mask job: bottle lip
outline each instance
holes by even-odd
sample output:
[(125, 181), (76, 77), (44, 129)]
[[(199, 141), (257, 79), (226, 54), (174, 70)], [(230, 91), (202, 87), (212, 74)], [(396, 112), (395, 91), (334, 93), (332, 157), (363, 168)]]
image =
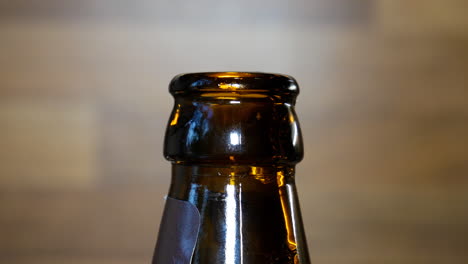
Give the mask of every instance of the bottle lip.
[(174, 95), (201, 92), (209, 92), (218, 93), (222, 92), (247, 93), (262, 93), (297, 96), (299, 92), (299, 86), (294, 78), (288, 75), (282, 74), (259, 72), (197, 72), (193, 73), (186, 73), (175, 76), (172, 80), (169, 86), (170, 93)]

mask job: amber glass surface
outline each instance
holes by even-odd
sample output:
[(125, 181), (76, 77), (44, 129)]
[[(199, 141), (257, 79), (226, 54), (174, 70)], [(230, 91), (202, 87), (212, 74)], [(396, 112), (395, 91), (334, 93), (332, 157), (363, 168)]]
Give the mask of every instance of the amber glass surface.
[(171, 115), (166, 133), (164, 154), (166, 158), (172, 162), (172, 182), (170, 187), (169, 196), (177, 199), (188, 201), (197, 207), (201, 216), (201, 225), (192, 261), (193, 264), (275, 264), (310, 263), (302, 223), (294, 179), (295, 166), (303, 157), (302, 137), (294, 108), (295, 100), (299, 90), (297, 83), (293, 78), (285, 75), (258, 73), (221, 72), (217, 73), (196, 73), (176, 76), (170, 84), (170, 91), (175, 99), (175, 105)]

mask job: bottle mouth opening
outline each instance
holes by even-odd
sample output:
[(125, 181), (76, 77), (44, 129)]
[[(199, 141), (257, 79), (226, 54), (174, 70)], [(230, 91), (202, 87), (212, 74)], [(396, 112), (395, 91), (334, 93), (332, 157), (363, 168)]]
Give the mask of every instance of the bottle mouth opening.
[(196, 93), (235, 93), (240, 95), (245, 94), (260, 94), (283, 95), (297, 96), (299, 92), (299, 87), (295, 79), (288, 75), (271, 73), (257, 72), (200, 72), (196, 73), (191, 73), (181, 74), (174, 77), (171, 82), (169, 88), (170, 93), (174, 95), (178, 95)]

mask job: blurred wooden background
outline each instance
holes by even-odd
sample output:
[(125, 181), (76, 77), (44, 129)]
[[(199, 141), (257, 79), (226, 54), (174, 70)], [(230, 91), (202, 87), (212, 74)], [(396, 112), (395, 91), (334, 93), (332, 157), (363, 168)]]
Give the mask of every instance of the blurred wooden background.
[(314, 264), (363, 264), (390, 263), (413, 264), (468, 263), (468, 80), (468, 2), (464, 0), (344, 0), (242, 1), (56, 0), (0, 0), (0, 263), (76, 263), (91, 264), (150, 263), (165, 194), (169, 184), (169, 164), (161, 157), (163, 133), (173, 103), (166, 88), (172, 76), (180, 72), (233, 70), (279, 72), (296, 76), (302, 88), (297, 107), (306, 143), (306, 158), (299, 166), (297, 178), (312, 259)]

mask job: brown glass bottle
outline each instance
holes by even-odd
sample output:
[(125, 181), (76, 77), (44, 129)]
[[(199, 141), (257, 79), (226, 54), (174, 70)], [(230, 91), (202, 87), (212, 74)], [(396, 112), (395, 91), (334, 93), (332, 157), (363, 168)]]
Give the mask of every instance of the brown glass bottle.
[(292, 77), (276, 74), (237, 72), (215, 72), (177, 75), (170, 84), (170, 92), (176, 100), (166, 132), (164, 155), (172, 164), (172, 180), (153, 260), (155, 264), (294, 264), (310, 264), (295, 185), (295, 165), (303, 158), (303, 147), (301, 134), (294, 107), (299, 90), (297, 83)]

